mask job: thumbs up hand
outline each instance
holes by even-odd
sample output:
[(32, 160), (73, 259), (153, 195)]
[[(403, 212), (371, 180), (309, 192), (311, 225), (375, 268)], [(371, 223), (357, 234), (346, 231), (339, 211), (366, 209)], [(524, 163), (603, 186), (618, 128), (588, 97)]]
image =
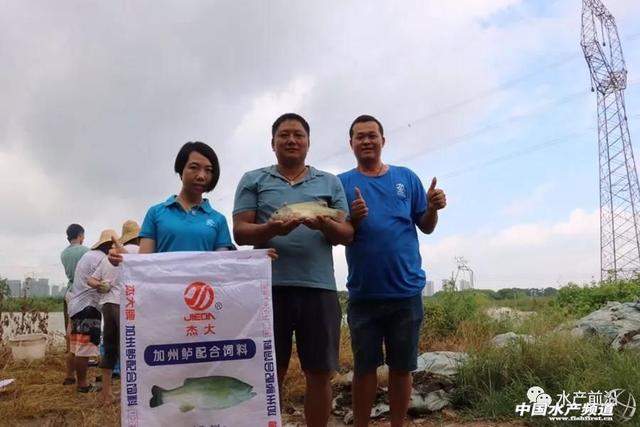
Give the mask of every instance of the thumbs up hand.
[(122, 254), (127, 252), (120, 241), (116, 238), (112, 236), (112, 247), (109, 251), (108, 255), (108, 259), (111, 264), (117, 267), (123, 260)]
[(368, 214), (368, 208), (365, 201), (363, 196), (359, 188), (355, 186), (355, 198), (351, 205), (351, 221), (354, 226), (360, 223)]
[(443, 190), (436, 188), (437, 182), (437, 178), (433, 177), (431, 184), (427, 191), (427, 195), (428, 207), (433, 208), (437, 210), (443, 209), (446, 205), (446, 196)]

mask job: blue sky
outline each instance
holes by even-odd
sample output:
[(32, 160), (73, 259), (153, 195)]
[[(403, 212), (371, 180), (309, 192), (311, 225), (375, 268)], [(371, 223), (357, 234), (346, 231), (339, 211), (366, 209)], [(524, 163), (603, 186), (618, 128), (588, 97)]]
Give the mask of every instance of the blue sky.
[[(36, 2), (5, 2), (0, 20), (0, 53), (6, 62), (0, 71), (0, 88), (6, 100), (0, 108), (0, 196), (12, 206), (0, 213), (0, 276), (19, 278), (31, 275), (64, 281), (58, 256), (65, 243), (64, 230), (71, 221), (85, 225), (89, 245), (104, 227), (118, 229), (126, 218), (141, 221), (147, 208), (180, 189), (171, 167), (178, 148), (187, 140), (204, 140), (216, 149), (223, 165), (220, 184), (210, 196), (215, 207), (230, 221), (234, 188), (243, 171), (274, 163), (268, 140), (271, 122), (284, 111), (298, 111), (312, 123), (310, 164), (337, 173), (355, 165), (347, 140), (347, 127), (354, 117), (365, 112), (376, 116), (385, 124), (387, 143), (382, 157), (385, 162), (410, 166), (427, 186), (434, 175), (447, 194), (449, 205), (443, 212), (435, 234), (421, 237), (424, 266), (437, 285), (455, 269), (454, 256), (464, 256), (477, 274), (477, 287), (494, 288), (509, 286), (559, 286), (570, 281), (584, 282), (599, 274), (598, 179), (596, 95), (590, 92), (589, 73), (580, 48), (580, 1), (461, 0), (454, 2), (319, 1), (315, 2), (192, 2), (62, 2), (56, 5)], [(626, 96), (630, 130), (636, 154), (640, 123), (640, 4), (630, 0), (614, 0), (605, 2), (617, 19), (629, 75)], [(336, 281), (344, 284), (345, 266), (342, 248), (335, 249)]]
[[(585, 282), (598, 275), (599, 242), (595, 211), (599, 208), (596, 118), (596, 94), (590, 92), (589, 74), (579, 44), (579, 28), (577, 24), (553, 45), (545, 44), (533, 52), (528, 51), (501, 56), (494, 64), (500, 88), (494, 92), (479, 90), (477, 99), (470, 93), (471, 104), (494, 105), (483, 114), (477, 114), (470, 131), (461, 133), (433, 146), (448, 146), (404, 161), (417, 170), (433, 170), (449, 195), (450, 207), (442, 216), (437, 236), (466, 236), (482, 230), (489, 235), (513, 227), (548, 227), (568, 221), (572, 211), (578, 209), (591, 214), (590, 226), (575, 238), (549, 245), (532, 245), (526, 251), (516, 247), (512, 253), (505, 247), (504, 264), (495, 258), (491, 264), (474, 265), (474, 256), (465, 252), (465, 245), (458, 245), (446, 255), (464, 255), (478, 272), (477, 279), (480, 287), (517, 286), (557, 286), (570, 281)], [(629, 72), (629, 88), (626, 92), (627, 108), (632, 139), (638, 133), (640, 105), (634, 106), (640, 96), (638, 72), (640, 40), (629, 19), (619, 15), (620, 34)], [(497, 28), (506, 32), (533, 20), (554, 20), (557, 16), (559, 3), (527, 2), (501, 11), (483, 21), (484, 30), (491, 31)], [(558, 256), (566, 251), (589, 254), (589, 264), (574, 268), (568, 265), (545, 273), (546, 265), (536, 265), (540, 252), (548, 250), (551, 256)], [(438, 258), (439, 262), (431, 271), (437, 283), (447, 274), (446, 259)], [(410, 129), (417, 132), (441, 116), (416, 122)], [(482, 252), (483, 238), (468, 238), (477, 245), (470, 252)], [(464, 117), (467, 104), (445, 113)], [(516, 268), (510, 269), (504, 266), (512, 256), (520, 258)], [(430, 236), (421, 238), (427, 248), (438, 249), (438, 244), (431, 244)], [(449, 272), (455, 268), (454, 260), (450, 257)], [(430, 255), (428, 249), (422, 252), (428, 262)]]

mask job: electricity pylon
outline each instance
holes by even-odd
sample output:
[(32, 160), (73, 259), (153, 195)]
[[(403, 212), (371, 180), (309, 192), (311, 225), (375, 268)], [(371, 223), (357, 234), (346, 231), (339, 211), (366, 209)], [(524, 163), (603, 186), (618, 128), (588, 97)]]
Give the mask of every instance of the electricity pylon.
[(614, 17), (600, 0), (583, 0), (581, 42), (582, 49), (591, 74), (592, 90), (597, 92), (599, 160), (600, 214), (601, 264), (601, 280), (610, 280), (630, 278), (640, 272), (640, 237), (639, 228), (640, 188), (629, 133), (624, 96), (626, 86), (627, 74), (620, 41)]

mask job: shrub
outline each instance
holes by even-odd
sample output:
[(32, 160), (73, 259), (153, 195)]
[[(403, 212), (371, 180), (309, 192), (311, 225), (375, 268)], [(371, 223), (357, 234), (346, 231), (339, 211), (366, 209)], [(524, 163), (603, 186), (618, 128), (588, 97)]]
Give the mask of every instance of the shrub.
[(636, 279), (625, 281), (607, 282), (597, 285), (580, 286), (576, 284), (571, 283), (559, 290), (555, 303), (559, 307), (566, 310), (571, 314), (581, 317), (604, 306), (607, 302), (612, 301), (624, 302), (637, 300), (640, 296), (640, 279)]
[(425, 315), (423, 325), (423, 335), (435, 337), (444, 337), (454, 334), (458, 329), (462, 322), (487, 322), (491, 321), (484, 311), (489, 305), (489, 298), (485, 295), (471, 291), (462, 291), (460, 292), (451, 292), (441, 293), (434, 297), (425, 299), (424, 311)]

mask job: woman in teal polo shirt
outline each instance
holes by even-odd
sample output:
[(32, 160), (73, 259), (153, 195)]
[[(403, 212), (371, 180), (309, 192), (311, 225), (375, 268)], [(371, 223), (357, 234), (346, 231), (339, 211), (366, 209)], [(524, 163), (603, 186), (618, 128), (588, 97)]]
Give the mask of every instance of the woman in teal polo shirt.
[(182, 181), (182, 189), (178, 195), (173, 195), (163, 202), (150, 207), (144, 219), (140, 233), (140, 253), (187, 251), (208, 251), (233, 249), (233, 246), (225, 216), (213, 209), (203, 194), (212, 191), (218, 182), (220, 171), (217, 156), (211, 147), (201, 142), (188, 142), (180, 150), (175, 160), (174, 169)]
[[(172, 252), (177, 251), (212, 251), (234, 249), (225, 217), (213, 208), (203, 194), (212, 191), (218, 182), (220, 171), (218, 159), (213, 149), (203, 142), (188, 142), (182, 146), (175, 159), (174, 170), (181, 177), (182, 189), (178, 195), (173, 195), (166, 200), (149, 208), (146, 214), (139, 234), (140, 240), (140, 253)], [(110, 250), (109, 259), (116, 266), (122, 261), (122, 247)]]

